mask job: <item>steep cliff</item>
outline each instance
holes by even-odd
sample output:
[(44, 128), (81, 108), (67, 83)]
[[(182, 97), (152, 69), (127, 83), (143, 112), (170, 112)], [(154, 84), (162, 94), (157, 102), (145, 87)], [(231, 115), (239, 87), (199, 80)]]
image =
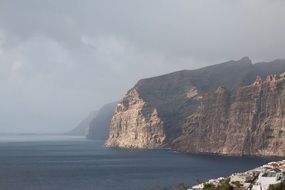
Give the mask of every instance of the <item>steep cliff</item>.
[(113, 116), (110, 128), (110, 134), (106, 146), (114, 146), (132, 148), (130, 147), (141, 148), (159, 148), (164, 146), (165, 142), (165, 133), (163, 123), (158, 116), (156, 109), (142, 99), (136, 89), (132, 89), (127, 95), (117, 106)]
[(251, 155), (274, 156), (285, 156), (285, 74), (279, 76), (275, 75), (268, 76), (266, 80), (262, 81), (260, 77), (251, 85), (237, 89), (234, 93), (220, 87), (214, 92), (206, 94), (202, 97), (200, 105), (196, 112), (188, 117), (183, 125), (183, 134), (172, 143), (172, 148), (179, 151), (216, 153), (235, 155)]
[(64, 134), (67, 135), (82, 136), (86, 136), (88, 134), (90, 122), (96, 117), (97, 113), (97, 111), (94, 111), (92, 112), (78, 124), (75, 128), (70, 131)]
[[(153, 148), (170, 147), (172, 146), (178, 150), (188, 151), (188, 149), (178, 148), (187, 139), (185, 131), (190, 130), (191, 127), (185, 127), (186, 122), (191, 124), (189, 125), (198, 126), (197, 122), (201, 108), (201, 102), (205, 101), (205, 94), (215, 90), (220, 86), (224, 86), (228, 91), (222, 88), (218, 88), (217, 92), (222, 93), (218, 103), (225, 106), (221, 106), (222, 111), (214, 114), (221, 114), (212, 117), (227, 117), (222, 114), (228, 114), (227, 101), (231, 101), (233, 92), (241, 86), (250, 85), (255, 79), (258, 74), (263, 78), (269, 74), (285, 72), (285, 61), (279, 60), (268, 63), (252, 64), (250, 58), (246, 57), (238, 61), (232, 61), (196, 70), (184, 70), (157, 77), (140, 80), (126, 95), (118, 105), (113, 116), (110, 129), (109, 138), (105, 145), (110, 146), (128, 147), (139, 148)], [(226, 123), (221, 126), (226, 127)], [(212, 130), (221, 130), (217, 128)], [(214, 142), (218, 144), (223, 142)], [(214, 96), (209, 94), (208, 96)], [(216, 122), (220, 124), (218, 120)]]
[(114, 112), (117, 102), (113, 102), (103, 105), (99, 110), (96, 115), (89, 123), (89, 129), (87, 134), (87, 138), (97, 140), (106, 140), (108, 139), (110, 123), (111, 123), (112, 116)]

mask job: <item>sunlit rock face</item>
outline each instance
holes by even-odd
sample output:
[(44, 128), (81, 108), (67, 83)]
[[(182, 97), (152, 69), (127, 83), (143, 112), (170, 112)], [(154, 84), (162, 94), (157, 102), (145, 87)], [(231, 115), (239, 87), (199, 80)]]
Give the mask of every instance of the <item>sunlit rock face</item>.
[(133, 88), (128, 94), (117, 106), (116, 110), (112, 119), (109, 139), (106, 146), (114, 146), (132, 148), (130, 147), (141, 148), (160, 148), (164, 146), (165, 142), (166, 136), (163, 123), (159, 117), (156, 108), (155, 108), (146, 102), (141, 99), (138, 92)]
[[(279, 74), (285, 71), (285, 61), (279, 60), (269, 63), (252, 64), (249, 58), (246, 57), (238, 61), (232, 61), (196, 70), (185, 70), (156, 77), (140, 80), (125, 96), (118, 104), (113, 115), (108, 139), (106, 145), (112, 147), (139, 148), (172, 148), (179, 151), (220, 153), (229, 154), (251, 154), (254, 152), (253, 148), (260, 149), (256, 148), (255, 144), (261, 144), (258, 138), (248, 136), (249, 132), (246, 130), (254, 130), (244, 126), (252, 121), (257, 122), (255, 112), (260, 112), (252, 100), (260, 96), (260, 89), (266, 89), (262, 87), (270, 84), (262, 80), (267, 76), (274, 73)], [(252, 145), (251, 148), (246, 148), (246, 145), (236, 144), (234, 143), (251, 141)], [(266, 91), (270, 97), (273, 98), (274, 93), (270, 91)], [(232, 142), (230, 138), (237, 138), (236, 142)], [(272, 78), (270, 86), (274, 86), (272, 81), (277, 80)], [(265, 142), (261, 145), (265, 147)], [(229, 143), (229, 147), (224, 145)], [(256, 79), (259, 74), (260, 78)], [(256, 129), (255, 134), (258, 136)], [(243, 146), (242, 150), (239, 146)]]
[(203, 152), (236, 155), (282, 156), (285, 156), (285, 79), (284, 75), (272, 75), (262, 82), (259, 77), (252, 85), (238, 88), (234, 93), (220, 88), (216, 91), (203, 96), (201, 103), (196, 113), (189, 116), (183, 125), (183, 134), (174, 141), (172, 145), (173, 149), (181, 151), (194, 152)]

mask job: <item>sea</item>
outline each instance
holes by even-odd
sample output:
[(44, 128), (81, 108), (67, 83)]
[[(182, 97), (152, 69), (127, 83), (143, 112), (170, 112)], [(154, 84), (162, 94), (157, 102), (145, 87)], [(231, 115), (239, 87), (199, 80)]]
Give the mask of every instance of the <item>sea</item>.
[(161, 189), (165, 187), (169, 189), (178, 184), (193, 185), (204, 181), (210, 179), (229, 175), (234, 172), (245, 171), (254, 168), (272, 160), (279, 160), (271, 158), (243, 157), (235, 157), (214, 155), (183, 153), (178, 153), (171, 150), (136, 150), (130, 149), (108, 148), (104, 147), (104, 142), (88, 140), (83, 137), (51, 135), (2, 135), (0, 138), (0, 190), (144, 190)]

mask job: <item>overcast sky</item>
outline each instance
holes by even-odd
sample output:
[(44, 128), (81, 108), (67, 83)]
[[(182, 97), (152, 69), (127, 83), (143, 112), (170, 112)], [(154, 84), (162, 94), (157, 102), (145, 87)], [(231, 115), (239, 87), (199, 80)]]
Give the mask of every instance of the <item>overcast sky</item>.
[(138, 79), (162, 74), (183, 69), (193, 69), (233, 59), (238, 59), (244, 56), (250, 56), (254, 62), (272, 60), (278, 58), (285, 58), (285, 0), (146, 0), (142, 1), (130, 0), (99, 0), (0, 0), (0, 132), (63, 132), (73, 127), (92, 110), (96, 110), (106, 103), (121, 99), (128, 89), (132, 87)]

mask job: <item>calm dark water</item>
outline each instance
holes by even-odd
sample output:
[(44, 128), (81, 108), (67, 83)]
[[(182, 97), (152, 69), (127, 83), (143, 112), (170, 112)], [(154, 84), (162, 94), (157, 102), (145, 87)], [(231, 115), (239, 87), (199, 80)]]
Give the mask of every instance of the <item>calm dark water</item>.
[(27, 136), (16, 136), (12, 137), (0, 137), (0, 189), (3, 190), (145, 190), (158, 185), (171, 187), (171, 185), (180, 183), (191, 184), (195, 184), (197, 179), (201, 180), (228, 175), (233, 172), (248, 170), (269, 161), (257, 158), (233, 157), (225, 157), (219, 156), (175, 153), (167, 150), (135, 150), (113, 149), (103, 147), (102, 142), (96, 141), (89, 141), (82, 138), (67, 137)]

